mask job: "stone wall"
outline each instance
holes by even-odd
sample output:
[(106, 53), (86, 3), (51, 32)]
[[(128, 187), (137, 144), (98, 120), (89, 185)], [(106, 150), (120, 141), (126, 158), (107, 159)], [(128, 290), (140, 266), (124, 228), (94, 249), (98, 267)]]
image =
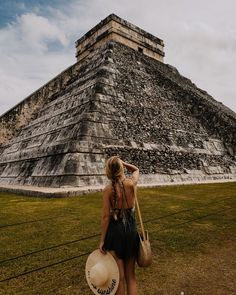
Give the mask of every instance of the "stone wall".
[[(100, 79), (101, 64), (105, 58), (100, 51), (96, 51), (90, 59), (76, 64), (60, 75), (52, 82), (48, 83), (45, 87), (45, 93), (51, 89), (51, 83), (58, 86), (57, 81), (67, 81), (67, 83), (60, 83), (64, 87), (54, 89), (54, 96), (45, 96), (45, 99), (34, 115), (25, 125), (20, 128), (14, 128), (14, 119), (7, 121), (7, 119), (12, 117), (10, 111), (8, 116), (5, 115), (2, 120), (6, 126), (11, 126), (14, 132), (14, 136), (0, 145), (0, 183), (7, 184), (25, 184), (54, 187), (71, 185), (83, 186), (88, 184), (95, 185), (102, 184), (104, 177), (104, 152), (100, 149), (100, 142), (113, 142), (109, 137), (109, 131), (106, 126), (106, 118), (93, 109), (97, 103), (102, 110), (102, 105), (96, 97), (94, 89), (96, 84)], [(38, 97), (41, 93), (41, 89), (30, 98), (32, 102), (35, 94)], [(27, 99), (22, 104), (27, 104)], [(97, 138), (101, 141), (97, 142)]]
[(76, 56), (78, 61), (79, 61), (89, 56), (92, 51), (98, 48), (104, 44), (109, 41), (115, 41), (125, 45), (137, 51), (142, 51), (146, 55), (163, 62), (164, 55), (164, 41), (156, 37), (136, 26), (128, 22), (113, 14), (111, 14), (103, 20), (97, 25), (88, 32), (81, 38), (76, 42)]
[[(71, 186), (101, 185), (105, 183), (104, 168), (105, 158), (117, 154), (124, 159), (139, 166), (142, 174), (141, 181), (148, 183), (168, 181), (179, 181), (235, 178), (236, 174), (235, 145), (236, 121), (235, 113), (198, 88), (189, 80), (181, 76), (175, 68), (157, 61), (143, 54), (116, 42), (108, 42), (95, 50), (85, 59), (69, 68), (21, 103), (21, 107), (17, 106), (1, 118), (2, 130), (9, 130), (9, 134), (1, 135), (2, 141), (0, 148), (0, 184), (19, 184), (58, 187)], [(24, 124), (18, 124), (18, 117), (24, 118)], [(30, 115), (24, 116), (26, 108)]]
[(0, 144), (6, 142), (12, 138), (17, 134), (20, 129), (26, 125), (36, 117), (38, 111), (48, 103), (53, 100), (59, 95), (63, 92), (67, 85), (69, 85), (78, 71), (78, 64), (75, 64), (67, 69), (44, 85), (37, 90), (11, 109), (4, 114), (0, 118)]
[(111, 146), (105, 149), (108, 156), (118, 154), (128, 161), (136, 163), (144, 174), (163, 174), (170, 175), (169, 180), (174, 179), (171, 175), (180, 174), (182, 180), (187, 179), (186, 175), (190, 175), (190, 181), (199, 177), (211, 179), (235, 177), (235, 166), (236, 144), (235, 140), (236, 128), (236, 114), (225, 106), (215, 100), (204, 91), (197, 88), (190, 80), (183, 77), (171, 66), (156, 61), (134, 51), (127, 47), (115, 43), (114, 45), (110, 44), (110, 66), (113, 70), (112, 74), (104, 72), (104, 83), (99, 84), (99, 94), (110, 98), (110, 102), (119, 115), (119, 119), (110, 122), (110, 128), (117, 138), (123, 141), (122, 145)]

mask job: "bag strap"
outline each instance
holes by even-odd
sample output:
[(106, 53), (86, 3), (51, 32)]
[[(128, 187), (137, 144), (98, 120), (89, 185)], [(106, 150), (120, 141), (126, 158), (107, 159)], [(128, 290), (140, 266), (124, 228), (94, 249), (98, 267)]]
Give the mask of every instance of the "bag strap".
[[(125, 199), (127, 205), (127, 209), (129, 206), (127, 199), (126, 192), (124, 185), (123, 181), (124, 183), (124, 179), (122, 182), (121, 180), (121, 188), (123, 192), (123, 195)], [(123, 206), (123, 203), (122, 204)]]
[(143, 238), (143, 240), (146, 240), (147, 238), (145, 234), (143, 223), (141, 215), (141, 213), (138, 201), (137, 194), (137, 189), (135, 185), (134, 187), (135, 202), (137, 209), (139, 218), (141, 227), (141, 231)]

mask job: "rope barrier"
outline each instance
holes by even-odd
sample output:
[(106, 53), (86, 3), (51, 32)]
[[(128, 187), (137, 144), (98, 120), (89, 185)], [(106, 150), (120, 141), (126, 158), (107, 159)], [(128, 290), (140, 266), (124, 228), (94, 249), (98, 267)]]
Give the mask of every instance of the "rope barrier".
[[(9, 277), (2, 280), (0, 280), (0, 283), (14, 279), (31, 273), (50, 267), (75, 259), (82, 257), (91, 253), (91, 251), (73, 257), (56, 262), (42, 267), (38, 268), (22, 273), (15, 276)], [(205, 215), (200, 216), (196, 218), (189, 220), (188, 221), (173, 225), (173, 226), (167, 228), (167, 229), (178, 226), (184, 225), (193, 221), (194, 221), (205, 218), (209, 216), (216, 215), (220, 213), (225, 212), (232, 209), (236, 209), (233, 207), (229, 207), (231, 208), (228, 208), (221, 210)], [(96, 234), (98, 235), (94, 235), (91, 237), (97, 236), (100, 234)]]
[(85, 237), (75, 240), (60, 244), (56, 245), (46, 248), (45, 248), (31, 252), (18, 256), (10, 258), (0, 261), (0, 264), (11, 261), (24, 257), (25, 257), (38, 253), (49, 250), (57, 248), (63, 246), (79, 242), (80, 241), (81, 241), (93, 238), (99, 236), (99, 234), (95, 234), (90, 236)]
[[(79, 242), (80, 241), (96, 237), (100, 235), (101, 234), (96, 234), (89, 236), (80, 238), (72, 241), (70, 241), (49, 247), (38, 250), (23, 254), (24, 255), (17, 256), (0, 261), (0, 264), (11, 261), (21, 258), (29, 256), (35, 254), (45, 251), (53, 249), (67, 245)], [(198, 209), (203, 207), (205, 208), (206, 207), (205, 205), (201, 205), (201, 206), (191, 208), (175, 212), (170, 214), (164, 215), (151, 219), (146, 220), (142, 223), (146, 223), (158, 220), (169, 217), (174, 215), (179, 214), (190, 211)], [(214, 203), (218, 203), (231, 198), (229, 197), (230, 198), (226, 198), (216, 201), (212, 201), (207, 203), (206, 205), (208, 205)]]
[(0, 226), (0, 229), (8, 227), (16, 226), (19, 225), (32, 223), (39, 222), (41, 221), (54, 219), (54, 217), (49, 217), (51, 218), (47, 218), (35, 220), (22, 222), (18, 223), (3, 225)]
[(34, 272), (39, 271), (43, 269), (45, 269), (49, 267), (52, 267), (56, 265), (64, 263), (71, 260), (79, 258), (86, 255), (89, 255), (92, 251), (88, 252), (87, 252), (73, 257), (56, 262), (45, 266), (41, 267), (25, 272), (22, 273), (15, 276), (9, 277), (5, 279), (1, 280), (0, 279), (0, 283), (11, 280), (17, 278), (21, 277), (22, 276), (30, 274)]

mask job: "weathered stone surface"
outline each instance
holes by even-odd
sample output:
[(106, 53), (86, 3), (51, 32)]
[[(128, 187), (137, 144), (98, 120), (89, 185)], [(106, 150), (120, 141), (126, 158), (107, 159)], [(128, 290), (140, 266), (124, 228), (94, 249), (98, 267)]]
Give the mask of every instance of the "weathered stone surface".
[[(136, 26), (121, 18), (114, 14), (111, 14), (103, 20), (83, 36), (76, 42), (76, 52), (77, 62), (89, 56), (91, 51), (99, 47), (106, 42), (113, 40), (145, 54), (153, 58), (163, 62), (164, 55), (164, 41), (156, 37)], [(112, 60), (112, 54), (107, 56), (107, 60)]]
[(117, 154), (126, 160), (139, 166), (141, 171), (141, 182), (146, 183), (210, 180), (217, 179), (236, 179), (236, 114), (202, 90), (198, 88), (189, 80), (180, 75), (176, 69), (169, 65), (160, 62), (117, 42), (111, 41), (93, 50), (88, 57), (70, 67), (0, 118), (0, 184), (21, 184), (56, 187), (71, 186), (101, 185), (105, 183), (104, 168), (105, 159), (109, 156)]

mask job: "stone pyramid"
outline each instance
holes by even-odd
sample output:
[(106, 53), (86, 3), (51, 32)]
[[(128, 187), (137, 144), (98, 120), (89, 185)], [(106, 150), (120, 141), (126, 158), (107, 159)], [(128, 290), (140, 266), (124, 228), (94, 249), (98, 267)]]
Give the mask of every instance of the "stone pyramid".
[(236, 178), (236, 114), (231, 110), (194, 85), (190, 80), (182, 76), (174, 67), (164, 63), (163, 41), (113, 14), (102, 21), (76, 42), (77, 54), (77, 62), (68, 68), (3, 115), (0, 119), (0, 185), (29, 185), (49, 187), (77, 187), (103, 185), (106, 181), (104, 174), (104, 162), (107, 157), (118, 154), (123, 159), (140, 167), (141, 175), (141, 183), (154, 184), (165, 182), (223, 180)]

